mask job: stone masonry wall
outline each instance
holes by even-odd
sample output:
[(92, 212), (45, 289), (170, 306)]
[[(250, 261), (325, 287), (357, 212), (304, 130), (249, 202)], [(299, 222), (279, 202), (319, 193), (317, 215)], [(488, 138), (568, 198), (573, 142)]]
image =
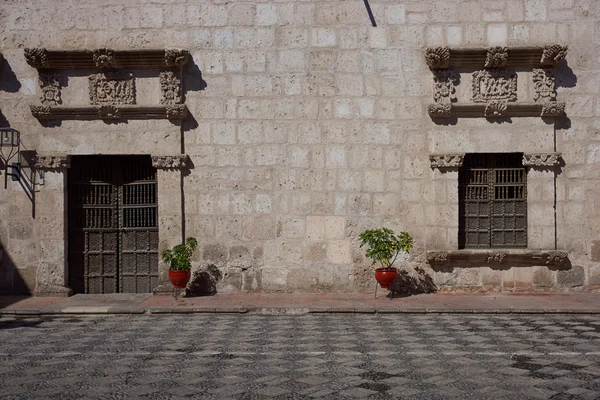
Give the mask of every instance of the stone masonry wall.
[[(181, 203), (180, 197), (160, 195), (160, 210), (168, 214), (161, 222), (161, 249), (180, 240), (182, 235), (198, 237), (200, 244), (194, 263), (196, 271), (208, 271), (219, 291), (340, 291), (373, 290), (373, 273), (356, 240), (362, 229), (383, 226), (412, 233), (416, 247), (400, 264), (420, 268), (419, 284), (426, 285), (429, 277), (439, 290), (592, 290), (600, 288), (600, 5), (596, 0), (379, 0), (370, 2), (377, 25), (373, 28), (362, 0), (335, 1), (117, 0), (42, 1), (22, 0), (0, 3), (0, 47), (5, 59), (0, 86), (1, 123), (21, 130), (25, 147), (46, 154), (189, 154), (191, 167), (183, 173), (183, 220), (165, 226)], [(23, 48), (44, 47), (51, 49), (96, 49), (181, 48), (190, 50), (192, 60), (184, 72), (185, 101), (192, 115), (181, 124), (158, 120), (108, 124), (101, 121), (65, 121), (52, 127), (42, 126), (30, 113), (28, 104), (38, 104), (37, 72), (25, 63)], [(448, 269), (432, 269), (425, 261), (426, 250), (458, 250), (457, 170), (441, 171), (430, 167), (429, 154), (469, 152), (562, 152), (563, 164), (556, 170), (530, 169), (528, 176), (528, 249), (568, 250), (569, 269), (507, 265), (500, 268), (470, 264)], [(435, 123), (425, 109), (432, 101), (433, 76), (424, 60), (425, 47), (543, 46), (554, 42), (569, 46), (568, 60), (557, 68), (558, 101), (566, 101), (566, 118), (548, 121), (541, 118), (515, 118), (501, 123), (479, 118), (459, 118), (454, 124)], [(19, 186), (11, 182), (9, 190), (0, 189), (0, 241), (6, 252), (0, 275), (0, 288), (14, 287), (18, 276), (35, 289), (35, 272), (47, 253), (43, 224), (33, 222), (31, 210)], [(467, 99), (471, 81), (465, 74), (458, 97)], [(530, 98), (533, 88), (519, 80), (519, 96)], [(147, 90), (144, 105), (160, 94)], [(160, 173), (173, 178), (179, 186), (180, 174)], [(78, 88), (78, 76), (74, 75), (70, 91)], [(176, 194), (177, 186), (160, 183)], [(8, 270), (8, 257), (15, 269)]]

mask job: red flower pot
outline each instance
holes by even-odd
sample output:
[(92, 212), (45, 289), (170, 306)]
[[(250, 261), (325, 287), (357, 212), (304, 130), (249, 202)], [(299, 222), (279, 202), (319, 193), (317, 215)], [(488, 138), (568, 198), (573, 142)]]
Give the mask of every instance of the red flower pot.
[(182, 289), (186, 287), (189, 281), (191, 276), (191, 272), (189, 271), (169, 270), (168, 272), (169, 278), (174, 288)]
[(387, 269), (380, 268), (375, 270), (375, 276), (376, 280), (380, 285), (381, 287), (388, 290), (396, 279), (398, 274), (397, 270), (395, 268)]

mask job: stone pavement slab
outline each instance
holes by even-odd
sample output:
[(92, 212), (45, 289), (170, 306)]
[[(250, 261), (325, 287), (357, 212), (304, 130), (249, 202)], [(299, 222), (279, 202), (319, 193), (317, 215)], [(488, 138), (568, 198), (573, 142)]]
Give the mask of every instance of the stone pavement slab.
[(42, 315), (63, 314), (138, 314), (149, 313), (164, 314), (195, 313), (256, 313), (266, 315), (295, 315), (313, 313), (479, 313), (494, 314), (517, 313), (561, 313), (600, 314), (600, 293), (554, 294), (425, 294), (402, 297), (389, 298), (382, 296), (375, 298), (372, 294), (358, 293), (304, 293), (296, 294), (274, 293), (238, 293), (195, 297), (156, 296), (145, 294), (76, 295), (68, 298), (0, 296), (0, 314)]

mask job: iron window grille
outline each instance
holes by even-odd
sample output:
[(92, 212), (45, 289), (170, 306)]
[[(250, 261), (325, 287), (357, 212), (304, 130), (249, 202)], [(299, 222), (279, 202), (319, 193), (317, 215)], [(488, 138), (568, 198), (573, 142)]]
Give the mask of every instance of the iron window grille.
[(459, 248), (527, 248), (527, 216), (526, 169), (522, 163), (522, 153), (480, 153), (466, 155), (462, 166), (459, 170)]

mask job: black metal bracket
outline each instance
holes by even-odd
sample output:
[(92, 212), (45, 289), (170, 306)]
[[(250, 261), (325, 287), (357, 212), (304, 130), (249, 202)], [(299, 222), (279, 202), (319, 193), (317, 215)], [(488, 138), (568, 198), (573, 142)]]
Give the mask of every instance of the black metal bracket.
[(377, 27), (376, 21), (373, 14), (368, 0), (364, 0), (364, 3), (368, 13), (370, 19), (373, 27)]

